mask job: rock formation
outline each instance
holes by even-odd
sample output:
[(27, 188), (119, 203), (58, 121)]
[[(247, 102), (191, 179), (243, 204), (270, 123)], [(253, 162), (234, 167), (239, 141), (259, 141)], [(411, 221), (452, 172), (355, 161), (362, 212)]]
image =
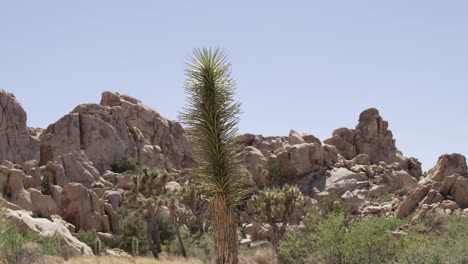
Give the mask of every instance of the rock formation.
[[(466, 159), (463, 155), (457, 154), (446, 155), (440, 157), (434, 168), (430, 170), (427, 179), (423, 180), (420, 185), (405, 198), (401, 203), (395, 213), (396, 218), (402, 218), (407, 216), (417, 209), (420, 211), (416, 217), (423, 217), (432, 209), (436, 210), (442, 208), (445, 210), (451, 208), (462, 209), (468, 208), (468, 173)], [(445, 208), (450, 204), (450, 208)], [(451, 209), (449, 213), (454, 212)]]
[(0, 105), (1, 109), (0, 116), (0, 160), (7, 160), (16, 164), (20, 164), (29, 160), (39, 160), (39, 143), (37, 139), (30, 135), (26, 124), (27, 118), (26, 112), (24, 110), (13, 94), (12, 94), (0, 89)]
[(111, 168), (115, 161), (127, 157), (136, 157), (142, 165), (154, 168), (179, 169), (193, 166), (187, 134), (179, 123), (165, 119), (156, 112), (139, 101), (131, 97), (109, 92), (103, 92), (101, 104), (83, 104), (78, 106), (70, 113), (48, 127), (39, 137), (40, 141), (41, 164), (45, 164), (49, 161), (57, 161), (60, 156), (76, 151), (83, 151), (87, 158), (102, 172)]
[(416, 178), (421, 171), (421, 164), (414, 158), (410, 159), (403, 157), (401, 153), (396, 147), (392, 132), (388, 128), (388, 122), (381, 117), (378, 110), (373, 107), (362, 112), (359, 118), (359, 122), (355, 129), (341, 128), (334, 130), (332, 138), (325, 140), (324, 143), (335, 146), (341, 155), (347, 159), (351, 159), (360, 154), (368, 154), (371, 163), (376, 164), (382, 161), (388, 164), (396, 162), (404, 169), (410, 171)]

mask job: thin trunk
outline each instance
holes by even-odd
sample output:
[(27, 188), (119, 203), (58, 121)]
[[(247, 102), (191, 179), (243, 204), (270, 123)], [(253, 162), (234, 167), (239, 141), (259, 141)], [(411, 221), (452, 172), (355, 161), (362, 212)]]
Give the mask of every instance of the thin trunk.
[(153, 254), (154, 258), (159, 259), (159, 255), (156, 247), (154, 243), (152, 234), (154, 230), (154, 223), (155, 217), (153, 214), (149, 216), (147, 222), (147, 240), (150, 250), (152, 253)]
[(212, 208), (215, 245), (216, 259), (216, 264), (238, 264), (239, 260), (238, 259), (237, 222), (237, 217), (235, 211), (235, 207), (227, 203), (225, 195), (221, 194), (214, 194), (212, 202)]
[(157, 217), (155, 216), (154, 226), (152, 234), (152, 239), (158, 253), (161, 253), (162, 251), (161, 241), (160, 236), (159, 222)]
[(176, 235), (180, 246), (181, 252), (184, 258), (187, 258), (187, 255), (185, 247), (183, 241), (181, 237), (180, 231), (180, 227), (179, 220), (178, 221), (177, 217), (174, 217), (174, 221), (176, 226)]
[(271, 227), (273, 232), (272, 243), (274, 247), (276, 252), (278, 253), (279, 241), (280, 240), (279, 236), (280, 232), (276, 222), (271, 221), (273, 222), (270, 222)]
[(203, 222), (201, 218), (201, 216), (197, 215), (196, 214), (197, 228), (198, 226), (199, 235), (201, 238), (204, 234), (204, 231)]

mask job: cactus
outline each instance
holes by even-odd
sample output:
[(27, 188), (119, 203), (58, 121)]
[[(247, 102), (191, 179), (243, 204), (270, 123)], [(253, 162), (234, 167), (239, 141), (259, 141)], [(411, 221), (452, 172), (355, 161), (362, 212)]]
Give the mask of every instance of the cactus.
[(139, 242), (137, 238), (135, 236), (132, 240), (132, 253), (133, 257), (138, 256), (139, 254)]
[(101, 242), (97, 237), (94, 244), (94, 253), (97, 255), (101, 255), (101, 250), (102, 250), (101, 246)]

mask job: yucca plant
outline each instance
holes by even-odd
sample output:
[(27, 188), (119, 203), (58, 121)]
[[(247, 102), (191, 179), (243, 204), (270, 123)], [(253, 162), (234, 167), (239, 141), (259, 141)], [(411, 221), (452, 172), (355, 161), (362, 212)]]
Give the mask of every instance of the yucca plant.
[(221, 264), (227, 263), (232, 264), (238, 264), (238, 239), (237, 234), (238, 220), (236, 208), (245, 194), (242, 165), (236, 157), (238, 149), (232, 138), (236, 135), (240, 112), (240, 104), (234, 100), (235, 83), (231, 75), (230, 64), (227, 60), (227, 53), (219, 48), (213, 49), (195, 49), (186, 69), (187, 79), (185, 89), (188, 96), (187, 105), (181, 115), (182, 122), (187, 126), (193, 147), (195, 160), (198, 164), (198, 175), (201, 183), (208, 193), (212, 222), (214, 230), (215, 250), (216, 254), (215, 259), (216, 263)]

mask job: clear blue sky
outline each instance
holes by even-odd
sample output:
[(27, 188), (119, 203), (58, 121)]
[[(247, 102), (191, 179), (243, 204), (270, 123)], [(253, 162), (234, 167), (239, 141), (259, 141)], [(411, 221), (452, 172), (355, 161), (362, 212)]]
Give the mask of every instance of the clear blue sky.
[(367, 107), (376, 107), (389, 122), (399, 147), (405, 155), (419, 157), (426, 169), (434, 165), (440, 154), (456, 152), (468, 154), (468, 124), (466, 116), (468, 109), (468, 1), (412, 0), (370, 1), (311, 1), (169, 1), (143, 0), (135, 1), (101, 0), (57, 1), (43, 0), (0, 0), (0, 87), (15, 94), (28, 112), (30, 127), (45, 127), (84, 102), (99, 102), (102, 90), (116, 91), (137, 97), (170, 119), (176, 119), (184, 103), (183, 88), (185, 59), (194, 47), (223, 46), (229, 51), (238, 88), (238, 99), (244, 103), (240, 131), (268, 135), (287, 135), (290, 128), (315, 135), (323, 140), (329, 137), (336, 127), (355, 127), (360, 112)]

